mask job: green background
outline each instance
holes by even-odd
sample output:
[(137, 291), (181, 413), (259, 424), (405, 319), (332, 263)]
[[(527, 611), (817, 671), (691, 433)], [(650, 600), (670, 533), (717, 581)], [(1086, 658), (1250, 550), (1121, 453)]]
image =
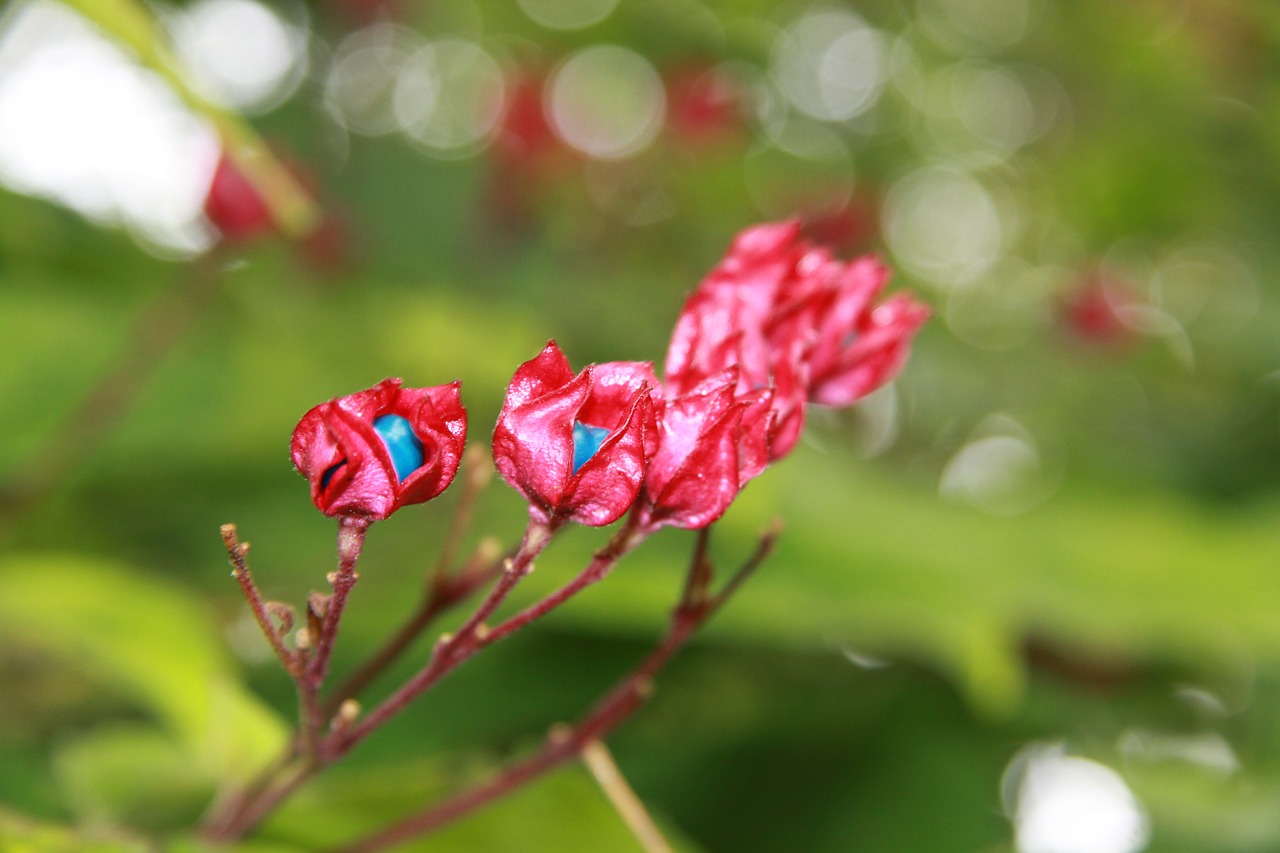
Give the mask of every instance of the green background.
[[(895, 388), (894, 441), (875, 442), (875, 412), (814, 412), (804, 444), (754, 482), (717, 528), (712, 550), (727, 569), (775, 517), (786, 523), (776, 555), (662, 677), (652, 701), (610, 740), (618, 764), (679, 849), (778, 851), (1013, 851), (1013, 826), (1002, 813), (1001, 777), (1028, 744), (1052, 742), (1120, 771), (1151, 817), (1151, 851), (1280, 851), (1280, 394), (1280, 252), (1280, 14), (1267, 2), (1027, 2), (1027, 32), (1009, 43), (982, 29), (958, 38), (966, 3), (866, 1), (851, 7), (930, 74), (971, 62), (1050, 82), (1059, 110), (1042, 135), (993, 162), (979, 159), (963, 114), (938, 116), (890, 85), (866, 119), (826, 123), (882, 213), (902, 178), (925, 166), (959, 167), (1022, 212), (989, 270), (968, 284), (933, 281), (876, 228), (851, 249), (876, 250), (935, 312)], [(238, 778), (274, 751), (294, 710), (289, 680), (261, 655), (220, 548), (218, 525), (236, 522), (266, 595), (299, 604), (333, 566), (333, 523), (315, 511), (287, 456), (291, 426), (311, 405), (395, 375), (420, 386), (462, 379), (474, 443), (485, 442), (512, 370), (554, 337), (575, 362), (660, 358), (682, 300), (742, 227), (777, 214), (754, 203), (746, 164), (761, 164), (768, 189), (796, 209), (847, 174), (767, 147), (765, 129), (751, 117), (708, 145), (668, 133), (626, 164), (570, 164), (519, 186), (519, 217), (502, 218), (495, 205), (495, 154), (434, 160), (398, 137), (350, 137), (346, 157), (335, 156), (317, 80), (307, 80), (289, 102), (253, 125), (315, 174), (322, 202), (348, 220), (353, 254), (342, 267), (316, 271), (286, 241), (264, 239), (209, 262), (157, 260), (128, 238), (40, 200), (0, 191), (0, 474), (74, 461), (39, 500), (9, 507), (0, 540), (0, 836), (16, 850), (139, 849), (145, 837), (197, 851), (188, 834), (219, 780)], [(352, 838), (531, 748), (553, 722), (575, 718), (661, 635), (693, 538), (670, 530), (627, 559), (609, 581), (473, 661), (292, 801), (244, 850), (308, 849)], [(483, 5), (481, 42), (550, 65), (586, 44), (625, 44), (662, 70), (690, 61), (768, 67), (770, 38), (808, 6), (693, 1), (622, 5), (607, 21), (571, 34), (543, 30), (508, 2)], [(638, 849), (583, 770), (568, 769), (410, 849), (588, 851)], [(457, 500), (452, 493), (374, 526), (334, 663), (348, 671), (408, 614)], [(80, 424), (62, 446), (49, 439), (132, 344), (139, 318), (173, 303), (212, 268), (217, 283), (173, 347), (135, 378), (119, 417)], [(1114, 342), (1075, 335), (1061, 305), (1100, 266), (1166, 325), (1134, 321)], [(1035, 450), (1035, 464), (987, 485), (940, 488), (960, 453), (992, 435)], [(582, 177), (593, 168), (668, 199), (672, 215), (642, 226), (594, 203)], [(583, 529), (554, 544), (516, 598), (521, 604), (565, 581), (607, 534)], [(427, 37), (475, 29), (477, 6), (404, 3), (398, 20)], [(498, 481), (484, 494), (473, 535), (515, 539), (524, 513), (518, 497)], [(1230, 770), (1132, 745), (1136, 736), (1224, 743), (1237, 762)], [(1168, 277), (1170, 257), (1208, 244), (1222, 264), (1201, 264), (1186, 309)], [(325, 3), (306, 6), (317, 38), (336, 44), (345, 24)], [(383, 695), (428, 652), (425, 640), (370, 695)], [(689, 23), (709, 10), (724, 26), (719, 38)]]

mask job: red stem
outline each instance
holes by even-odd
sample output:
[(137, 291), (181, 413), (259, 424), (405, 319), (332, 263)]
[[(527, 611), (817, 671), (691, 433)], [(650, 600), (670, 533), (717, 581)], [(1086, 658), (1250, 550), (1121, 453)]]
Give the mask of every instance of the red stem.
[(566, 733), (552, 733), (538, 752), (512, 765), (488, 782), (454, 797), (422, 813), (339, 849), (336, 853), (369, 853), (401, 843), (464, 816), (579, 755), (588, 742), (603, 738), (632, 714), (644, 702), (651, 690), (652, 678), (684, 644), (711, 611), (681, 611), (677, 613), (667, 634), (657, 648)]
[(516, 554), (506, 562), (497, 583), (483, 602), (455, 634), (441, 638), (426, 666), (394, 693), (355, 724), (333, 734), (323, 746), (327, 763), (339, 758), (486, 644), (484, 622), (504, 601), (516, 584), (532, 570), (534, 561), (551, 539), (554, 529), (537, 522), (530, 522), (521, 545)]
[(430, 573), (419, 607), (386, 644), (371, 656), (329, 696), (323, 707), (328, 714), (334, 713), (346, 699), (355, 697), (400, 656), (426, 629), (436, 618), (492, 579), (502, 568), (507, 558), (515, 558), (516, 548), (501, 556), (492, 555), (493, 549), (483, 542), (459, 572), (452, 573), (455, 561), (473, 517), (477, 499), (492, 477), (493, 468), (487, 452), (474, 446), (464, 454), (463, 465), (466, 475), (462, 479), (461, 494), (434, 569)]
[(239, 542), (235, 524), (226, 524), (221, 527), (221, 535), (231, 563), (233, 567), (233, 576), (239, 584), (243, 595), (264, 636), (283, 666), (295, 679), (300, 675), (301, 669), (297, 655), (285, 646), (278, 630), (266, 608), (265, 604), (248, 568), (246, 556), (249, 546)]
[(620, 559), (640, 544), (649, 534), (628, 524), (615, 535), (605, 548), (595, 554), (590, 564), (569, 583), (490, 630), (485, 638), (485, 645), (493, 643), (524, 627), (559, 606), (582, 590), (607, 576)]
[(338, 569), (330, 578), (333, 593), (325, 609), (320, 635), (314, 642), (316, 652), (306, 672), (308, 683), (317, 690), (326, 677), (341, 618), (344, 611), (347, 598), (358, 579), (355, 569), (369, 525), (369, 520), (344, 517), (339, 522), (337, 545), (339, 561)]
[(505, 561), (515, 555), (513, 551), (489, 565), (475, 569), (466, 570), (453, 577), (439, 576), (431, 585), (430, 590), (415, 613), (405, 622), (392, 638), (353, 673), (324, 703), (325, 712), (334, 713), (345, 699), (355, 697), (400, 656), (437, 618), (494, 576), (502, 567)]
[(779, 531), (776, 524), (762, 536), (756, 550), (717, 595), (709, 594), (710, 566), (706, 556), (708, 534), (701, 530), (680, 600), (674, 609), (668, 631), (656, 648), (571, 728), (554, 730), (537, 753), (513, 764), (491, 780), (407, 819), (338, 849), (335, 853), (374, 853), (431, 831), (481, 807), (579, 755), (589, 742), (603, 739), (644, 703), (651, 691), (654, 678), (697, 630), (719, 610), (770, 553)]

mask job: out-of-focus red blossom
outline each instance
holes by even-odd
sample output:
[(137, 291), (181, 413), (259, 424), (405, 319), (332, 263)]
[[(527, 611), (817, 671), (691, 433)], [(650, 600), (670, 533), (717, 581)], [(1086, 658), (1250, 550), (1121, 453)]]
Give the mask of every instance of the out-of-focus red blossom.
[(1132, 343), (1136, 336), (1136, 330), (1122, 318), (1126, 309), (1139, 304), (1139, 298), (1131, 288), (1115, 277), (1101, 272), (1094, 272), (1085, 276), (1073, 285), (1060, 301), (1060, 315), (1063, 324), (1073, 337), (1090, 346), (1112, 349), (1121, 349)]
[(668, 101), (668, 125), (677, 138), (683, 142), (694, 144), (708, 144), (721, 141), (743, 130), (745, 126), (743, 119), (745, 94), (737, 80), (723, 70), (708, 66), (703, 63), (689, 63), (678, 67), (665, 76)]
[(769, 445), (775, 422), (770, 406), (774, 391), (763, 389), (738, 394), (738, 369), (730, 368), (705, 380), (688, 392), (665, 402), (661, 424), (661, 441), (645, 480), (645, 498), (640, 508), (639, 525), (652, 530), (665, 525), (693, 530), (708, 526), (723, 514), (744, 485), (764, 470), (769, 460)]
[(828, 249), (801, 241), (798, 221), (755, 226), (738, 235), (726, 256), (690, 297), (680, 317), (668, 351), (665, 370), (669, 397), (682, 394), (729, 367), (738, 366), (737, 392), (741, 395), (763, 387), (773, 390), (769, 459), (779, 459), (793, 448), (801, 433), (806, 402), (841, 407), (851, 404), (894, 377), (906, 359), (912, 337), (928, 316), (928, 308), (903, 294), (878, 304), (874, 301), (887, 282), (888, 270), (872, 255), (845, 262), (834, 259)]
[(829, 246), (832, 250), (842, 253), (864, 251), (872, 246), (880, 239), (879, 200), (868, 191), (859, 191), (840, 205), (815, 205), (812, 213), (804, 217), (803, 234), (818, 244)]
[[(307, 412), (294, 430), (291, 447), (293, 463), (310, 482), (313, 503), (328, 516), (383, 520), (400, 507), (431, 500), (449, 486), (458, 468), (465, 443), (467, 415), (460, 398), (460, 383), (421, 388), (402, 388), (400, 379), (386, 379), (375, 387), (323, 403)], [(400, 444), (411, 444), (415, 455), (411, 469), (397, 472), (398, 462), (403, 469), (402, 447), (390, 446), (375, 424), (385, 419), (407, 423), (413, 436), (400, 435)]]
[[(224, 153), (220, 158), (205, 199), (204, 210), (206, 216), (227, 242), (241, 245), (279, 232), (266, 202), (231, 159)], [(346, 220), (330, 211), (323, 211), (320, 220), (310, 231), (293, 242), (298, 257), (311, 268), (324, 272), (341, 272), (351, 265), (354, 255), (350, 229)], [(304, 170), (292, 164), (285, 164), (291, 173), (313, 196), (317, 194), (317, 181)]]
[(527, 71), (517, 71), (507, 78), (505, 106), (494, 142), (496, 153), (505, 159), (523, 161), (547, 156), (563, 147), (548, 121), (543, 104), (544, 74)]
[(657, 449), (654, 396), (659, 386), (650, 363), (618, 362), (588, 366), (575, 376), (565, 355), (552, 340), (540, 354), (518, 368), (508, 388), (493, 437), (493, 451), (496, 468), (505, 481), (527, 498), (533, 520), (554, 527), (569, 521), (595, 526), (611, 524), (635, 503), (649, 461)]
[(261, 196), (231, 159), (224, 153), (219, 160), (204, 202), (204, 214), (228, 242), (246, 242), (268, 234), (275, 229), (269, 208)]
[(486, 208), (499, 232), (521, 233), (533, 224), (537, 199), (579, 159), (573, 149), (561, 142), (548, 121), (542, 101), (547, 76), (539, 69), (518, 69), (508, 74), (504, 109), (490, 152), (491, 169), (486, 190)]

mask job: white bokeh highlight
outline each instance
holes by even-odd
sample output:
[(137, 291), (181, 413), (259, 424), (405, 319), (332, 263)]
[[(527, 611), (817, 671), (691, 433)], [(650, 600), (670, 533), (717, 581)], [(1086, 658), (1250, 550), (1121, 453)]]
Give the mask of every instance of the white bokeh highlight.
[(576, 30), (586, 28), (602, 21), (612, 13), (618, 4), (618, 0), (518, 0), (519, 6), (532, 20), (545, 27), (558, 30)]
[(65, 6), (41, 0), (8, 17), (0, 41), (0, 180), (15, 191), (56, 201), (103, 225), (123, 225), (146, 248), (166, 256), (186, 256), (206, 249), (214, 238), (202, 219), (203, 202), (218, 158), (219, 143), (213, 128), (189, 110), (163, 79), (145, 69)]
[(385, 23), (378, 23), (353, 32), (338, 44), (324, 86), (326, 105), (337, 122), (352, 133), (374, 137), (390, 134), (402, 128), (395, 104), (398, 88), (413, 58), (425, 43), (420, 36), (407, 28)]
[(308, 70), (307, 31), (283, 18), (273, 10), (255, 0), (199, 0), (184, 11), (171, 16), (169, 23), (174, 45), (188, 73), (192, 86), (209, 99), (251, 114), (264, 112), (279, 104), (295, 91)]
[(460, 156), (472, 153), (492, 135), (503, 112), (505, 87), (503, 72), (495, 59), (476, 43), (464, 39), (447, 37), (425, 44), (407, 59), (393, 93), (393, 110), (403, 132), (434, 154)]
[(1005, 240), (1005, 228), (995, 199), (982, 183), (963, 171), (942, 167), (926, 167), (908, 174), (893, 185), (885, 204), (885, 229), (889, 245), (898, 262), (915, 276), (943, 289), (970, 284), (989, 271), (1001, 255)]
[(851, 119), (869, 109), (877, 101), (885, 82), (886, 49), (884, 38), (852, 12), (834, 9), (807, 13), (781, 34), (774, 44), (769, 73), (778, 89), (792, 106), (809, 117), (826, 121), (843, 121)]
[(1011, 763), (1005, 774), (1006, 812), (1014, 824), (1016, 850), (1020, 853), (1137, 853), (1146, 847), (1150, 839), (1150, 822), (1143, 807), (1120, 775), (1103, 764), (1067, 754), (1061, 745), (1034, 744), (1020, 752)]
[(549, 84), (545, 107), (552, 127), (565, 143), (589, 156), (601, 159), (623, 159), (637, 154), (653, 142), (663, 126), (666, 106), (665, 90), (657, 70), (643, 57), (634, 51), (614, 45), (597, 45), (575, 53), (555, 71)]

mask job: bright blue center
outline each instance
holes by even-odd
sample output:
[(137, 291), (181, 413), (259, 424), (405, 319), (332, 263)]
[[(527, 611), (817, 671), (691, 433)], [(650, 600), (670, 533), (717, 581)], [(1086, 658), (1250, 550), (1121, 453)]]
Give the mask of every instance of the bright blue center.
[(424, 463), (424, 452), (422, 443), (413, 432), (409, 421), (400, 415), (384, 415), (372, 421), (374, 429), (382, 440), (388, 451), (398, 480), (402, 482)]
[(597, 452), (610, 431), (604, 428), (589, 426), (576, 421), (573, 425), (573, 442), (574, 446), (573, 467), (574, 475)]

